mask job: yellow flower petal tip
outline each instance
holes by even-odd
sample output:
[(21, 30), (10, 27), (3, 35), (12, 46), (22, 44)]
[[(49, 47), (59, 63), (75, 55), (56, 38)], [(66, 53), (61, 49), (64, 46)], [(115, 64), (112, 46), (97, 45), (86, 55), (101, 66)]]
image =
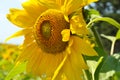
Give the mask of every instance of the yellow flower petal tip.
[(69, 19), (67, 15), (64, 15), (65, 20), (68, 22), (69, 22)]
[(70, 29), (65, 29), (61, 32), (62, 36), (62, 41), (65, 42), (69, 41), (70, 37)]

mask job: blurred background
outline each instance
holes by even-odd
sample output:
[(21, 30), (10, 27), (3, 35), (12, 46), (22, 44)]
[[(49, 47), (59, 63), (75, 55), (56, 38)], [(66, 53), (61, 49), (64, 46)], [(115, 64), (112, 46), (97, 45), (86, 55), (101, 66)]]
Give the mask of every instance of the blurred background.
[[(4, 43), (6, 38), (8, 37), (20, 29), (20, 28), (17, 27), (7, 20), (6, 16), (9, 12), (9, 9), (12, 8), (21, 8), (21, 2), (25, 0), (2, 0), (2, 2), (0, 4), (0, 43)], [(23, 38), (19, 38), (15, 39), (12, 39), (6, 43), (16, 44), (20, 44), (22, 42)]]
[[(18, 49), (18, 44), (20, 44), (22, 42), (23, 38), (23, 37), (12, 39), (7, 42), (5, 42), (5, 39), (17, 31), (21, 29), (17, 27), (7, 20), (6, 15), (7, 14), (9, 13), (9, 9), (12, 8), (21, 8), (21, 2), (25, 1), (23, 0), (1, 0), (0, 5), (0, 80), (4, 80), (6, 76), (7, 74), (8, 76), (9, 71), (13, 68), (14, 64), (15, 61), (17, 57), (21, 51), (21, 50)], [(15, 76), (13, 80), (24, 80), (22, 79), (26, 80), (30, 80), (30, 79), (32, 80), (31, 76), (27, 75), (24, 71), (24, 73), (19, 74), (16, 76)]]
[[(95, 5), (89, 5), (88, 7), (92, 9), (94, 9), (98, 11), (100, 12), (98, 13), (102, 14), (100, 15), (106, 17), (110, 17), (114, 19), (118, 22), (120, 23), (120, 0), (100, 0), (97, 2), (93, 4)], [(97, 29), (95, 30), (97, 30), (99, 34), (103, 34), (113, 36), (115, 36), (118, 29), (117, 28), (112, 26), (112, 25), (105, 22), (100, 22), (96, 24), (97, 28), (96, 26)], [(102, 37), (101, 37), (103, 45), (107, 53), (109, 53), (111, 46), (111, 42), (108, 40)], [(115, 45), (115, 52), (114, 50), (115, 53), (120, 52), (120, 40), (117, 40), (116, 44)]]

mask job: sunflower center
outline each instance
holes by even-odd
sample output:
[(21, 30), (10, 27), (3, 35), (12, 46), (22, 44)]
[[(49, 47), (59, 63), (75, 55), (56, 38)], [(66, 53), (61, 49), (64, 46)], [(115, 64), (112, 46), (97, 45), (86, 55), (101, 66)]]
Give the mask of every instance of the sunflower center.
[(51, 35), (51, 29), (50, 22), (48, 21), (43, 21), (43, 23), (41, 25), (41, 34), (42, 34), (44, 38), (49, 39)]
[(50, 9), (52, 10), (47, 10), (46, 12), (42, 13), (36, 22), (35, 29), (35, 39), (37, 43), (41, 49), (42, 50), (45, 52), (50, 53), (58, 53), (63, 52), (66, 48), (68, 44), (68, 42), (63, 42), (62, 39), (61, 31), (65, 29), (69, 29), (69, 23), (64, 19), (64, 15), (59, 11), (55, 10)]

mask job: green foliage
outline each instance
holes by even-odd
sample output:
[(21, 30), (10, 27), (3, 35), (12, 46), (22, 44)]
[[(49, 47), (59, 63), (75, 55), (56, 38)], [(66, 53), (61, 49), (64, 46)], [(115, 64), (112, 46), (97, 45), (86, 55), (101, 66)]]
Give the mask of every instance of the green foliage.
[[(100, 15), (104, 16), (105, 17), (109, 17), (116, 20), (118, 22), (120, 22), (120, 17), (119, 19), (120, 13), (119, 9), (120, 11), (120, 5), (119, 7), (120, 3), (120, 0), (97, 0), (99, 1), (95, 3), (92, 5), (87, 6), (91, 9), (91, 8), (96, 10), (99, 11)], [(100, 27), (97, 27), (97, 31), (99, 34), (103, 34), (111, 36), (114, 36), (116, 34), (117, 30), (115, 27), (105, 22), (99, 22), (95, 24), (95, 25)], [(111, 44), (111, 42), (106, 39), (101, 37), (101, 38), (105, 51), (109, 53)], [(118, 48), (120, 43), (120, 40), (117, 40), (116, 44), (114, 45), (116, 45), (115, 48), (115, 52), (120, 52), (120, 49)]]
[(26, 63), (24, 61), (23, 63), (19, 63), (15, 65), (6, 77), (5, 80), (10, 80), (15, 76), (18, 74), (19, 74), (25, 71), (26, 67)]
[[(111, 18), (105, 17), (99, 17), (99, 14), (98, 17), (94, 17), (93, 19), (91, 15), (91, 18), (90, 20), (89, 18), (90, 21), (87, 26), (87, 27), (91, 28), (91, 29), (94, 34), (95, 38), (97, 38), (96, 40), (98, 45), (99, 46), (95, 48), (99, 55), (99, 56), (96, 61), (96, 58), (91, 58), (93, 59), (86, 58), (86, 61), (89, 67), (89, 72), (86, 72), (86, 74), (90, 73), (88, 77), (91, 76), (92, 76), (91, 80), (119, 80), (120, 78), (120, 53), (114, 53), (114, 49), (115, 43), (119, 38), (120, 40), (120, 24), (118, 22)], [(100, 21), (103, 21), (113, 25), (117, 28), (118, 28), (118, 30), (116, 34), (116, 36), (110, 36), (103, 34), (101, 34), (101, 36), (111, 41), (112, 42), (111, 47), (110, 55), (105, 55), (105, 53), (103, 47), (100, 45), (102, 44), (100, 40), (99, 36), (93, 27), (96, 27), (93, 24), (93, 23), (98, 22)]]
[(90, 69), (89, 70), (92, 76), (92, 80), (96, 80), (96, 79), (98, 75), (99, 74), (96, 74), (98, 67), (99, 65), (100, 67), (101, 62), (102, 64), (103, 58), (102, 56), (98, 61), (88, 60), (87, 61), (88, 66)]
[(107, 22), (113, 25), (117, 28), (120, 29), (120, 24), (113, 19), (108, 17), (99, 17), (101, 18), (96, 18), (90, 21), (87, 26), (88, 27), (94, 22), (103, 21)]
[[(100, 59), (98, 61), (94, 60), (87, 60), (87, 63), (89, 67), (89, 72), (92, 73), (88, 75), (91, 76), (90, 75), (93, 77), (91, 79), (89, 78), (88, 80), (90, 79), (91, 80), (118, 80), (120, 79), (120, 53), (116, 53), (114, 54), (109, 56), (105, 59), (104, 57), (100, 57)], [(88, 72), (86, 73), (88, 74)]]
[(92, 19), (100, 17), (100, 14), (97, 10), (93, 9), (85, 9), (83, 12), (85, 13), (83, 14), (85, 19), (87, 23)]
[[(120, 74), (119, 76), (120, 70), (120, 53), (116, 53), (116, 54), (109, 56), (108, 57), (104, 62), (102, 67), (101, 68), (99, 78), (99, 80), (110, 80), (110, 78), (113, 78), (115, 80), (119, 80), (117, 78), (119, 78), (120, 78)], [(114, 77), (118, 77), (116, 78)]]
[(17, 48), (19, 47), (17, 45), (7, 44), (0, 44), (0, 80), (42, 80), (38, 77), (34, 77), (31, 75), (26, 73), (25, 70), (25, 63), (20, 63), (22, 64), (15, 65), (15, 61), (19, 54), (20, 54), (21, 50)]
[(120, 31), (119, 29), (116, 35), (116, 39), (120, 39)]
[(16, 45), (10, 45), (4, 44), (0, 44), (0, 80), (4, 80), (4, 79), (8, 73), (12, 68), (14, 64), (13, 63), (17, 56), (20, 52), (17, 47)]

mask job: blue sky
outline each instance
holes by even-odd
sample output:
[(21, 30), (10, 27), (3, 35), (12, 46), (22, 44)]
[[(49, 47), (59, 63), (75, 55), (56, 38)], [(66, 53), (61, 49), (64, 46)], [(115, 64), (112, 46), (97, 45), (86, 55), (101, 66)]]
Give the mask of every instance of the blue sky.
[[(21, 2), (24, 0), (2, 0), (2, 2), (0, 4), (0, 43), (4, 43), (5, 39), (12, 34), (20, 29), (20, 28), (17, 27), (7, 20), (6, 15), (8, 12), (9, 14), (9, 8), (21, 8)], [(20, 38), (15, 38), (8, 41), (7, 43), (15, 44), (19, 44), (22, 43), (23, 37), (18, 37)]]

